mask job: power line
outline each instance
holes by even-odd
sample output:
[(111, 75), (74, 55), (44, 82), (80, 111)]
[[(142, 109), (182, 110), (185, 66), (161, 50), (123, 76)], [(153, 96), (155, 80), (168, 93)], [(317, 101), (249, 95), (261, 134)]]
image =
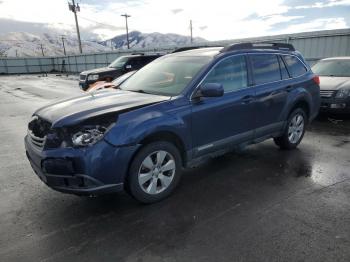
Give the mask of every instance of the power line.
[(121, 27), (115, 26), (108, 24), (102, 23), (92, 19), (80, 16), (79, 16), (81, 19), (89, 21), (94, 23), (97, 24), (107, 27), (115, 28), (116, 30), (120, 30), (123, 28)]

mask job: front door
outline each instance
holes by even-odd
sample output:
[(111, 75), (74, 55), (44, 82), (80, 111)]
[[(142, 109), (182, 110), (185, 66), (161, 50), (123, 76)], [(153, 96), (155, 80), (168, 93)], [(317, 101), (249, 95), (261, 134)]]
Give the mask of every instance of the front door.
[(225, 92), (222, 97), (202, 98), (198, 101), (193, 100), (192, 109), (192, 138), (194, 151), (192, 157), (197, 157), (213, 151), (223, 149), (230, 146), (253, 138), (255, 122), (254, 103), (254, 89), (249, 87), (246, 60), (245, 55), (237, 55), (223, 59), (217, 64), (213, 68), (205, 78), (202, 83), (218, 83), (222, 84)]

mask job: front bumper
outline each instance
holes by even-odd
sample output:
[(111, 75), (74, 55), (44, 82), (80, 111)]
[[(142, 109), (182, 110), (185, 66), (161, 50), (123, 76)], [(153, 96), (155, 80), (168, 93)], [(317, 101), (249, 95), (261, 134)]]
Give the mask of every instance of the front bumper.
[(124, 181), (127, 173), (130, 160), (138, 146), (119, 147), (115, 147), (102, 140), (90, 147), (82, 148), (61, 148), (57, 149), (43, 150), (34, 145), (26, 135), (25, 140), (25, 147), (27, 156), (32, 168), (39, 178), (49, 187), (57, 191), (79, 195), (97, 195), (117, 192), (123, 190), (124, 186)]
[(338, 113), (350, 113), (350, 97), (348, 97), (344, 99), (338, 99), (333, 97), (331, 98), (321, 98), (321, 105), (320, 110), (321, 112)]
[(89, 88), (90, 84), (94, 83), (93, 82), (89, 83), (88, 81), (79, 81), (79, 87), (84, 91), (85, 91)]

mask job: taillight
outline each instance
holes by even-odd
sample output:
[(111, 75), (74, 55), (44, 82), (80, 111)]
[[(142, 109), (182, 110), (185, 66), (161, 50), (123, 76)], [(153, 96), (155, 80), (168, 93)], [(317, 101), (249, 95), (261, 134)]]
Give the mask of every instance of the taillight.
[(313, 81), (318, 85), (320, 85), (320, 77), (316, 75), (313, 77)]

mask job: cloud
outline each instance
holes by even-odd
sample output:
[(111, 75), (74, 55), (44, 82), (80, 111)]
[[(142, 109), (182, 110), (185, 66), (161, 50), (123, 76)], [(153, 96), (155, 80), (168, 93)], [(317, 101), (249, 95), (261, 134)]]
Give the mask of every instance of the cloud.
[(179, 13), (184, 11), (184, 9), (180, 8), (175, 8), (177, 9), (172, 9), (171, 12), (175, 14)]
[(321, 18), (305, 23), (291, 25), (286, 28), (286, 31), (295, 32), (304, 32), (308, 31), (325, 30), (329, 30), (333, 29), (344, 28), (346, 27), (346, 23), (344, 18)]
[[(194, 34), (209, 40), (218, 40), (240, 38), (281, 33), (289, 33), (293, 30), (303, 30), (314, 26), (321, 29), (330, 27), (323, 21), (329, 21), (332, 27), (342, 27), (350, 25), (350, 0), (270, 0), (266, 5), (266, 1), (256, 0), (246, 0), (241, 2), (238, 9), (236, 1), (226, 0), (202, 1), (199, 8), (198, 1), (179, 0), (175, 1), (153, 0), (83, 0), (80, 5), (81, 11), (78, 16), (82, 38), (87, 39), (95, 38), (106, 39), (125, 33), (125, 21), (121, 14), (126, 13), (132, 15), (128, 21), (130, 31), (136, 30), (146, 33), (156, 32), (189, 35), (189, 21), (193, 20), (196, 24)], [(66, 32), (66, 34), (75, 35), (75, 25), (73, 13), (68, 11), (67, 2), (60, 0), (55, 1), (39, 0), (24, 1), (20, 0), (0, 0), (1, 4), (0, 13), (0, 33), (11, 31), (46, 32)], [(315, 19), (318, 23), (312, 23)], [(329, 20), (319, 20), (320, 18)]]
[(300, 9), (317, 8), (321, 8), (337, 6), (345, 6), (350, 5), (350, 0), (330, 0), (326, 2), (316, 2), (310, 5), (305, 4), (303, 5), (295, 6), (295, 9)]

